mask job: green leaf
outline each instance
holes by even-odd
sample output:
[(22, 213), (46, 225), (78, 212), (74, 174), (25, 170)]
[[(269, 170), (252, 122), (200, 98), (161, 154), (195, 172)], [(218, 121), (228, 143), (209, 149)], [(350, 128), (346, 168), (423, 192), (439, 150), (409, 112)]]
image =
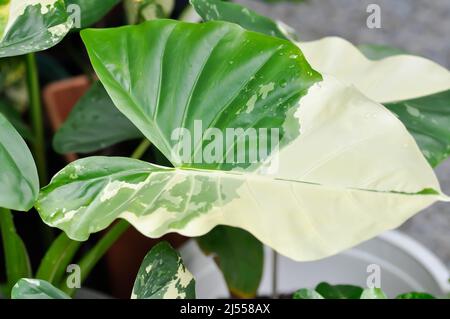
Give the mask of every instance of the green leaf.
[(425, 157), (432, 166), (436, 166), (446, 159), (450, 156), (450, 90), (443, 92), (415, 99), (383, 104), (391, 111), (398, 116), (415, 139)]
[(55, 45), (63, 39), (65, 35), (69, 32), (73, 24), (73, 20), (69, 18), (64, 0), (10, 0), (0, 4), (0, 57), (14, 56), (34, 52), (45, 50)]
[(22, 211), (28, 211), (33, 205), (38, 196), (39, 188), (39, 182), (36, 167), (34, 163), (33, 158), (27, 146), (22, 138), (1, 113), (0, 115), (0, 207)]
[(325, 282), (318, 285), (314, 290), (326, 299), (359, 299), (363, 292), (363, 290), (361, 287), (350, 285), (331, 285)]
[(115, 6), (121, 1), (119, 0), (65, 0), (69, 13), (73, 13), (76, 12), (72, 9), (77, 7), (69, 7), (75, 5), (79, 7), (80, 11), (81, 24), (80, 28), (85, 28), (90, 26), (95, 23), (101, 19)]
[(14, 284), (21, 278), (31, 276), (31, 266), (26, 248), (22, 240), (16, 231), (13, 221), (13, 217), (10, 211), (2, 208), (0, 208), (0, 229), (2, 236), (4, 251), (7, 282), (5, 289), (8, 296)]
[(214, 21), (219, 20), (231, 22), (241, 25), (245, 29), (289, 40), (296, 39), (295, 31), (291, 28), (281, 22), (276, 22), (272, 20), (238, 4), (219, 0), (190, 0), (190, 2), (196, 11), (202, 18), (205, 21)]
[(224, 275), (228, 288), (233, 295), (242, 298), (254, 298), (260, 283), (262, 277), (264, 261), (263, 245), (251, 234), (241, 229), (232, 227), (218, 226), (206, 235), (197, 239), (200, 248), (208, 255), (212, 254), (221, 270)]
[(0, 100), (0, 112), (14, 127), (23, 138), (29, 141), (33, 141), (33, 137), (30, 129), (28, 125), (26, 124), (25, 123), (21, 117), (20, 113), (11, 106), (4, 102), (5, 101)]
[[(84, 30), (82, 36), (95, 70), (115, 104), (166, 157), (176, 166), (230, 169), (237, 165), (196, 165), (199, 146), (210, 142), (209, 138), (197, 140), (186, 158), (173, 150), (180, 150), (179, 141), (171, 138), (175, 130), (183, 128), (193, 132), (198, 123), (197, 119), (202, 121), (202, 132), (213, 126), (225, 132), (225, 128), (279, 128), (283, 137), (286, 133), (283, 123), (287, 114), (311, 85), (320, 80), (320, 75), (313, 71), (304, 59), (302, 53), (290, 42), (246, 31), (233, 24), (214, 22), (202, 24), (193, 24), (167, 20), (158, 20), (124, 28), (101, 30)], [(117, 50), (111, 50), (102, 44), (115, 40)], [(224, 149), (222, 156), (226, 156), (229, 151)], [(268, 105), (277, 105), (271, 109)], [(185, 58), (179, 59), (180, 53)]]
[(301, 289), (300, 289), (293, 294), (293, 299), (324, 299), (324, 297), (322, 296), (316, 291), (312, 289), (308, 289), (305, 288)]
[(411, 292), (409, 293), (401, 294), (396, 297), (396, 299), (435, 299), (437, 298), (432, 295), (427, 293), (415, 292)]
[(374, 60), (380, 60), (391, 56), (408, 54), (407, 52), (401, 49), (400, 49), (385, 45), (365, 44), (358, 46), (359, 50), (368, 58)]
[(22, 278), (14, 286), (12, 292), (12, 299), (70, 299), (70, 297), (66, 294), (46, 281), (42, 280)]
[(145, 257), (141, 265), (135, 281), (131, 298), (134, 299), (195, 299), (195, 281), (191, 273), (186, 269), (177, 251), (172, 248), (167, 242), (161, 242), (152, 248), (150, 252)]
[[(49, 186), (43, 189), (36, 207), (45, 222), (65, 231), (71, 239), (86, 240), (91, 233), (104, 229), (118, 218), (126, 219), (147, 237), (159, 237), (171, 231), (194, 237), (204, 235), (217, 225), (225, 225), (244, 229), (275, 250), (295, 260), (313, 260), (332, 255), (399, 225), (419, 211), (439, 200), (449, 200), (441, 192), (436, 176), (402, 123), (385, 108), (369, 99), (356, 90), (328, 76), (322, 77), (312, 70), (297, 47), (287, 41), (247, 31), (233, 24), (218, 22), (191, 24), (166, 20), (155, 20), (140, 25), (104, 30), (85, 30), (82, 34), (97, 73), (116, 106), (171, 160), (176, 168), (166, 168), (130, 159), (94, 157), (72, 163), (55, 176)], [(227, 128), (279, 130), (280, 142), (251, 144), (258, 141), (257, 136), (227, 140), (217, 152), (219, 156), (212, 161), (195, 159), (224, 137)], [(186, 157), (180, 151), (180, 138), (172, 135), (181, 128), (198, 135)], [(246, 157), (241, 160), (227, 162), (227, 154), (237, 160), (241, 148), (248, 154), (255, 151), (267, 151), (268, 156), (254, 163)], [(215, 128), (216, 139), (204, 134), (207, 128)], [(112, 44), (118, 50), (109, 50)]]
[(53, 145), (55, 150), (59, 153), (88, 153), (96, 151), (126, 140), (141, 138), (143, 137), (142, 133), (116, 108), (100, 82), (96, 82), (74, 107), (68, 118), (63, 125), (54, 136)]
[(367, 288), (369, 289), (364, 289), (363, 293), (361, 294), (360, 299), (387, 299), (387, 297), (385, 293), (379, 288)]

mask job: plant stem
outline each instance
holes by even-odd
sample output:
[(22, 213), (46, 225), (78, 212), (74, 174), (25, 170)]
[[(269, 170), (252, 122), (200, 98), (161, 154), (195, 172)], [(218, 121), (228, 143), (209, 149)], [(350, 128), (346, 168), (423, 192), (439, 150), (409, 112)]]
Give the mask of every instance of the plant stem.
[(278, 297), (278, 272), (278, 253), (274, 250), (271, 251), (273, 252), (272, 259), (272, 297), (273, 299), (277, 299)]
[[(81, 272), (81, 283), (88, 277), (92, 270), (98, 262), (111, 247), (130, 226), (126, 221), (120, 220), (112, 227), (106, 233), (95, 245), (88, 253), (84, 255), (78, 264)], [(150, 141), (144, 139), (132, 154), (131, 158), (138, 159), (142, 157), (151, 145)], [(62, 290), (70, 295), (74, 294), (75, 290), (74, 288), (70, 288), (66, 285), (66, 281), (63, 281), (60, 286), (61, 290)]]
[(13, 286), (19, 279), (31, 277), (31, 268), (27, 251), (23, 242), (17, 233), (15, 228), (11, 211), (0, 207), (0, 226), (4, 250), (5, 264), (7, 280), (6, 292), (9, 296), (10, 291)]
[(33, 132), (36, 141), (33, 144), (33, 151), (37, 165), (41, 185), (46, 185), (47, 181), (47, 172), (45, 150), (45, 141), (41, 99), (38, 72), (35, 54), (33, 53), (26, 54), (27, 82), (30, 106), (30, 110)]
[[(121, 220), (114, 225), (96, 244), (80, 261), (78, 264), (80, 268), (81, 274), (81, 283), (87, 278), (94, 267), (109, 249), (120, 237), (129, 227), (129, 225), (125, 220)], [(74, 295), (75, 289), (73, 288), (69, 288), (64, 280), (59, 288), (70, 295)]]
[(42, 260), (36, 274), (36, 278), (39, 279), (45, 280), (53, 284), (59, 283), (63, 277), (67, 268), (67, 267), (80, 247), (82, 243), (69, 239), (65, 233), (63, 232), (55, 239)]
[(131, 158), (136, 159), (140, 159), (145, 153), (151, 145), (151, 143), (149, 140), (145, 139), (144, 139), (135, 150), (132, 154), (131, 157)]

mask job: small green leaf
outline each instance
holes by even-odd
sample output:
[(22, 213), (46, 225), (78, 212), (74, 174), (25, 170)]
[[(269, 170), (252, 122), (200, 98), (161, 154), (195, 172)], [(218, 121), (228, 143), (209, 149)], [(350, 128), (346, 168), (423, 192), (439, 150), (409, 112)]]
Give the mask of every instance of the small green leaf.
[(26, 144), (22, 138), (1, 113), (0, 115), (0, 207), (21, 211), (28, 211), (33, 205), (39, 193), (39, 182), (36, 167), (32, 156)]
[(255, 297), (262, 277), (264, 258), (263, 245), (253, 235), (239, 228), (223, 226), (218, 226), (206, 235), (197, 239), (200, 248), (207, 254), (211, 254), (215, 256), (215, 260), (224, 275), (228, 288), (233, 295), (243, 298), (251, 298)]
[(415, 292), (411, 292), (409, 293), (401, 294), (396, 297), (396, 299), (435, 299), (437, 298), (432, 295), (427, 293)]
[(360, 299), (387, 299), (387, 297), (385, 293), (379, 288), (367, 288), (369, 289), (364, 289), (363, 293), (361, 295)]
[[(79, 6), (80, 10), (81, 25), (80, 28), (85, 28), (90, 26), (98, 21), (102, 18), (115, 6), (121, 1), (119, 0), (65, 0), (68, 9), (70, 13), (74, 14), (76, 12), (72, 8), (76, 9), (76, 7), (71, 7), (71, 5)], [(78, 27), (77, 25), (73, 27)]]
[(12, 299), (70, 299), (70, 297), (66, 294), (46, 281), (42, 280), (22, 278), (14, 286), (12, 290)]
[(54, 136), (53, 145), (55, 150), (59, 153), (88, 153), (96, 151), (126, 140), (142, 138), (143, 134), (116, 108), (108, 94), (100, 82), (96, 82), (74, 107), (68, 118), (63, 125)]
[(63, 39), (65, 35), (69, 32), (73, 24), (73, 19), (70, 19), (63, 0), (10, 0), (0, 5), (0, 57), (4, 57), (20, 55), (45, 50), (55, 45)]
[(304, 289), (300, 289), (294, 293), (292, 298), (295, 299), (324, 299), (324, 297), (318, 293), (318, 292), (313, 289), (302, 288)]
[(326, 299), (359, 299), (363, 292), (363, 288), (357, 286), (349, 285), (331, 285), (325, 282), (318, 285), (315, 289), (317, 293), (318, 293)]
[(195, 299), (195, 281), (192, 275), (185, 267), (177, 251), (172, 248), (167, 242), (161, 242), (152, 248), (150, 252), (145, 257), (141, 265), (133, 287), (132, 299)]
[(163, 18), (168, 18), (173, 10), (175, 5), (174, 0), (125, 0), (124, 4), (128, 22), (130, 24), (136, 24), (151, 20)]
[(191, 4), (204, 21), (216, 21), (218, 20), (232, 22), (240, 25), (245, 29), (261, 33), (268, 35), (290, 40), (296, 39), (295, 31), (281, 22), (276, 22), (272, 20), (238, 4), (219, 0), (190, 0)]

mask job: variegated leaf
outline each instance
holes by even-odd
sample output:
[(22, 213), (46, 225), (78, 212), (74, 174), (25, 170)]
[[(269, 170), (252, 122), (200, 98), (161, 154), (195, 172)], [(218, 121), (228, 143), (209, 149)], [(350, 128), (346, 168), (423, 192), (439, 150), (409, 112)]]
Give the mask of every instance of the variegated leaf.
[(62, 40), (65, 35), (69, 32), (73, 24), (73, 19), (70, 19), (64, 0), (5, 0), (0, 5), (0, 57), (14, 56), (34, 52), (45, 50), (55, 45)]
[(447, 198), (441, 195), (437, 179), (412, 138), (398, 119), (382, 106), (369, 100), (352, 87), (345, 86), (327, 76), (324, 81), (313, 86), (297, 106), (297, 110), (286, 117), (285, 124), (299, 128), (299, 134), (290, 144), (280, 148), (279, 153), (273, 153), (271, 159), (278, 158), (278, 169), (271, 174), (261, 171), (226, 171), (185, 168), (166, 168), (130, 159), (97, 157), (84, 159), (70, 165), (60, 172), (42, 192), (37, 207), (44, 221), (63, 230), (73, 239), (86, 240), (91, 233), (104, 229), (116, 218), (126, 219), (145, 235), (155, 238), (172, 231), (191, 236), (203, 235), (215, 226), (221, 224), (242, 228), (250, 232), (263, 242), (285, 255), (297, 260), (312, 260), (331, 255), (372, 237), (387, 229), (396, 227), (417, 212), (438, 200)]
[(131, 299), (195, 299), (195, 281), (192, 275), (185, 267), (178, 252), (171, 247), (167, 242), (161, 242), (151, 249), (151, 250), (145, 257), (141, 265), (135, 281), (132, 294)]

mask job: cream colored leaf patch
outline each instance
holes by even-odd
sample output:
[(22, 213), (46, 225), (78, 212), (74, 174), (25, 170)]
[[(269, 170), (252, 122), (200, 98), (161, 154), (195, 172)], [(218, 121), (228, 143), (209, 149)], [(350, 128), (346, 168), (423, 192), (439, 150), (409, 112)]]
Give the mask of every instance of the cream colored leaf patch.
[(297, 43), (313, 68), (322, 73), (331, 75), (346, 83), (355, 85), (358, 89), (368, 97), (380, 103), (385, 103), (411, 99), (446, 91), (450, 89), (450, 72), (436, 63), (422, 57), (407, 55), (396, 55), (377, 61), (370, 60), (364, 56), (358, 48), (344, 39), (336, 37), (328, 37), (315, 41)]
[[(314, 260), (332, 255), (397, 226), (413, 215), (436, 201), (448, 199), (441, 193), (436, 176), (418, 148), (414, 140), (399, 120), (384, 107), (368, 99), (353, 87), (344, 85), (329, 76), (324, 81), (313, 86), (301, 100), (295, 113), (285, 121), (298, 121), (301, 130), (298, 137), (271, 157), (266, 164), (273, 166), (270, 175), (265, 171), (232, 171), (204, 170), (161, 167), (130, 159), (97, 157), (80, 160), (62, 170), (42, 192), (37, 207), (44, 221), (50, 225), (59, 227), (75, 240), (86, 240), (90, 233), (104, 229), (117, 218), (125, 219), (148, 237), (159, 237), (170, 232), (176, 232), (189, 236), (203, 235), (217, 225), (226, 225), (243, 228), (282, 254), (298, 261)], [(64, 212), (78, 210), (69, 221)], [(78, 167), (76, 179), (71, 179), (75, 165)]]

